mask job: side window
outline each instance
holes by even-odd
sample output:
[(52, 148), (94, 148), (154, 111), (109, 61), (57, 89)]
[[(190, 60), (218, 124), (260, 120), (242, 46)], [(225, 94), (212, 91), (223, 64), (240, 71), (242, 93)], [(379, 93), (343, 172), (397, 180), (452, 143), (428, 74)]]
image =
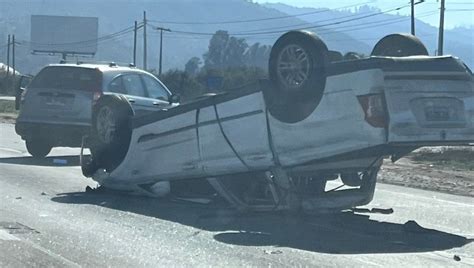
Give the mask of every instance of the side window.
[(128, 94), (127, 93), (125, 89), (122, 81), (122, 77), (121, 76), (111, 80), (113, 81), (109, 83), (108, 87), (108, 91), (116, 93), (124, 94)]
[(167, 95), (169, 95), (168, 91), (164, 88), (162, 84), (152, 77), (148, 75), (142, 75), (142, 77), (150, 98), (166, 100), (168, 100), (169, 96)]
[(124, 87), (127, 93), (127, 94), (135, 96), (145, 97), (146, 96), (144, 87), (139, 75), (137, 74), (128, 74), (130, 75), (126, 75), (122, 76), (122, 79)]

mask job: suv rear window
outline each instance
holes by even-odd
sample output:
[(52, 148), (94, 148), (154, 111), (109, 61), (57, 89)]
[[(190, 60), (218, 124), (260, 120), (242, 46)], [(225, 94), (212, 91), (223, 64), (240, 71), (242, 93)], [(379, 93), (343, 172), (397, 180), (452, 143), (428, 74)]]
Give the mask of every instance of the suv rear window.
[(101, 88), (101, 72), (97, 70), (85, 68), (60, 66), (56, 66), (52, 67), (47, 67), (38, 74), (32, 82), (29, 88), (49, 88), (67, 90), (74, 90), (95, 91)]

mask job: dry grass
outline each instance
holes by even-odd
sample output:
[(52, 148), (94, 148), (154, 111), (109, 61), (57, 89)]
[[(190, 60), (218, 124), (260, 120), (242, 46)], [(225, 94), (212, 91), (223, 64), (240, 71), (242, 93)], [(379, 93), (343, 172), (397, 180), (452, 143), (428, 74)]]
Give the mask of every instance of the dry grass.
[(446, 168), (459, 169), (463, 170), (474, 171), (474, 146), (468, 147), (443, 147), (434, 149), (430, 148), (422, 149), (413, 153), (409, 157), (414, 161), (420, 163), (427, 163), (439, 166)]
[(13, 101), (4, 100), (0, 100), (0, 122), (10, 122), (8, 123), (14, 122), (18, 114), (18, 112), (19, 111), (15, 110), (15, 102)]

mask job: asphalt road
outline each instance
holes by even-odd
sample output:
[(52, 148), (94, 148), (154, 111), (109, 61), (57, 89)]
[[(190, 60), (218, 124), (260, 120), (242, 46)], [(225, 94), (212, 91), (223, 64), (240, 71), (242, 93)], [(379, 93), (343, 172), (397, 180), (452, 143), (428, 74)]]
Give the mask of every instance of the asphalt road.
[[(346, 267), (361, 266), (425, 267), (436, 266), (474, 267), (474, 198), (464, 197), (380, 184), (378, 184), (374, 200), (367, 208), (393, 208), (393, 214), (357, 213), (343, 213), (330, 215), (300, 216), (277, 213), (255, 214), (239, 214), (221, 202), (204, 205), (168, 199), (156, 199), (128, 196), (115, 193), (84, 193), (86, 185), (95, 186), (94, 182), (83, 177), (78, 166), (77, 149), (58, 148), (53, 150), (53, 156), (44, 161), (34, 161), (25, 151), (24, 144), (14, 132), (13, 125), (0, 124), (0, 267), (66, 267), (85, 266), (90, 267), (193, 266), (308, 266), (315, 267), (342, 266)], [(54, 159), (67, 160), (67, 164), (55, 164)]]

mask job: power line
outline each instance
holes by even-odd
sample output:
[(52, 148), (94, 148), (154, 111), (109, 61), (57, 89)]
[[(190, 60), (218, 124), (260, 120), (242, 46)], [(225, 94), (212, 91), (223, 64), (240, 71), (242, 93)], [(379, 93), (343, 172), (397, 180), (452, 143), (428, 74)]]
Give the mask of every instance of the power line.
[[(405, 21), (411, 18), (407, 17), (396, 17), (398, 18), (387, 19), (383, 20), (373, 21), (356, 24), (349, 25), (345, 25), (334, 27), (327, 28), (327, 30), (336, 30), (344, 28), (350, 28), (358, 26), (367, 25), (373, 25), (379, 23), (391, 22), (395, 23)], [(425, 12), (419, 13), (417, 17), (420, 18), (428, 16), (430, 16), (437, 13), (437, 11), (429, 11)], [(374, 28), (372, 27), (365, 27), (365, 29)]]
[(446, 12), (453, 12), (468, 11), (474, 11), (474, 9), (446, 9)]
[[(405, 18), (394, 19), (393, 21), (389, 20), (383, 21), (378, 21), (381, 23), (376, 24), (370, 23), (366, 23), (354, 25), (347, 26), (346, 28), (348, 27), (351, 29), (344, 30), (346, 31), (341, 31), (325, 32), (321, 32), (322, 34), (326, 34), (326, 35), (330, 34), (343, 33), (351, 31), (353, 31), (365, 29), (376, 28), (382, 26), (388, 25), (404, 21), (410, 20), (410, 17), (403, 17)], [(421, 14), (425, 14), (424, 13), (420, 13), (419, 18), (424, 17), (430, 16), (438, 13), (436, 12), (438, 11), (433, 11), (429, 12), (426, 12), (426, 14), (422, 16)], [(364, 25), (366, 24), (370, 24), (373, 25), (369, 27), (363, 26), (365, 27), (359, 27)], [(333, 30), (337, 28), (335, 28), (330, 28), (327, 30)], [(353, 27), (355, 27), (356, 28), (351, 28)]]
[[(288, 29), (288, 28), (292, 29), (296, 27), (311, 27), (315, 25), (313, 24), (319, 24), (319, 23), (332, 21), (349, 18), (358, 17), (362, 15), (360, 14), (355, 14), (347, 15), (335, 18), (331, 18), (327, 19), (308, 22), (291, 25), (274, 27), (266, 28), (255, 30), (244, 31), (246, 32), (244, 33), (249, 33), (261, 31), (266, 30), (264, 31), (271, 30), (284, 29)], [(384, 13), (381, 14), (383, 14), (392, 11), (391, 9), (388, 11), (379, 11)], [(375, 13), (370, 13), (373, 14), (377, 14)]]
[(287, 15), (283, 16), (273, 17), (254, 19), (240, 20), (227, 21), (205, 22), (199, 22), (171, 21), (149, 20), (147, 21), (167, 24), (190, 25), (202, 25), (231, 24), (246, 23), (264, 21), (284, 19), (289, 18), (293, 18), (327, 12), (333, 10), (343, 9), (350, 8), (358, 6), (365, 4), (371, 3), (373, 1), (369, 1), (336, 8), (332, 9), (319, 10), (291, 15)]
[[(295, 29), (293, 30), (314, 29), (333, 25), (336, 25), (353, 21), (355, 21), (375, 16), (386, 13), (400, 10), (409, 6), (410, 5), (406, 5), (395, 8), (366, 15), (360, 17), (343, 20), (331, 23), (314, 26)], [(284, 29), (286, 30), (266, 31), (260, 32), (244, 33), (246, 32), (229, 33), (230, 35), (237, 36), (241, 36), (262, 35), (276, 33), (282, 33), (288, 31), (288, 29)], [(195, 32), (185, 31), (176, 31), (176, 30), (172, 32), (193, 35), (205, 35), (212, 36), (216, 33)], [(289, 27), (293, 27), (291, 26), (285, 26), (285, 28)]]
[[(318, 31), (317, 33), (326, 35), (343, 33), (365, 29), (369, 29), (397, 23), (409, 20), (409, 17), (404, 17), (400, 18), (395, 18), (387, 20), (382, 20), (367, 22), (351, 25), (346, 25), (329, 28), (322, 31)], [(210, 38), (207, 36), (196, 36), (172, 32), (172, 35), (169, 35), (168, 38), (181, 39), (190, 39), (203, 40)], [(279, 36), (279, 34), (268, 34), (268, 36), (254, 36), (250, 35), (246, 36), (242, 36), (242, 38), (254, 39), (258, 38), (258, 40), (272, 40)], [(426, 17), (431, 16), (438, 13), (438, 11), (430, 11), (419, 13), (418, 18)], [(338, 30), (344, 28), (346, 30)], [(369, 25), (371, 26), (364, 26)]]

